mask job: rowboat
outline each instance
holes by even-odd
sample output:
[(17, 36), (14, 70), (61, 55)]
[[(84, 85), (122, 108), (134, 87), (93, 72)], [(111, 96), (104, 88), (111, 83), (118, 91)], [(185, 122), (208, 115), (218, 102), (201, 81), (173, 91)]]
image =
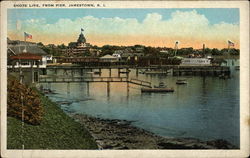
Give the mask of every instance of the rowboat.
[(163, 83), (165, 82), (160, 82), (158, 86), (154, 86), (154, 88), (166, 88), (167, 86)]
[(180, 79), (176, 81), (176, 84), (187, 84), (187, 81), (183, 79)]
[(152, 93), (159, 92), (174, 92), (174, 89), (172, 88), (143, 88), (142, 87), (141, 92), (148, 92)]

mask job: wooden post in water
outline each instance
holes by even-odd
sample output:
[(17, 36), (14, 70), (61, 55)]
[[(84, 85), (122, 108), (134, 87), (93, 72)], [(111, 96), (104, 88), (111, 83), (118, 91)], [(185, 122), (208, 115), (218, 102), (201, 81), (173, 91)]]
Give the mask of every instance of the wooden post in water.
[(67, 82), (67, 93), (70, 93), (70, 82)]
[(103, 69), (99, 68), (99, 76), (101, 76), (102, 70)]
[(110, 95), (110, 82), (108, 80), (107, 85), (107, 96), (109, 99)]
[(85, 82), (87, 83), (87, 96), (89, 96), (89, 82)]
[(109, 77), (111, 77), (111, 68), (109, 68)]
[(129, 82), (127, 80), (127, 97), (129, 97)]
[(136, 68), (136, 76), (138, 76), (138, 68)]
[(129, 78), (129, 72), (130, 74), (129, 69), (130, 68), (126, 68), (126, 73), (127, 71), (126, 75), (127, 73), (127, 78)]
[(120, 77), (120, 68), (118, 68), (118, 77)]

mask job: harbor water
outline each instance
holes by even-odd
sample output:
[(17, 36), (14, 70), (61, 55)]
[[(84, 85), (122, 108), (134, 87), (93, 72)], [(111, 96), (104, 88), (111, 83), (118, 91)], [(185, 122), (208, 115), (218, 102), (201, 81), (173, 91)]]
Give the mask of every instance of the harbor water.
[[(181, 76), (136, 74), (136, 70), (132, 69), (128, 77), (151, 82), (153, 86), (163, 82), (169, 87), (173, 87), (175, 91), (172, 93), (141, 93), (141, 87), (137, 85), (118, 82), (110, 83), (110, 87), (106, 82), (74, 83), (43, 83), (43, 88), (49, 88), (55, 91), (55, 94), (47, 94), (51, 99), (59, 104), (65, 112), (70, 112), (84, 114), (107, 119), (122, 119), (132, 121), (132, 125), (145, 129), (163, 137), (196, 138), (202, 140), (206, 140), (223, 139), (238, 147), (240, 143), (239, 120), (239, 70), (235, 70), (234, 66), (240, 65), (238, 60), (228, 60), (228, 64), (231, 68), (231, 79), (221, 79), (217, 77), (209, 76), (204, 77), (200, 76)], [(185, 79), (188, 83), (184, 85), (176, 85), (176, 79)], [(70, 75), (71, 71), (58, 70), (56, 74), (65, 75)], [(102, 69), (101, 77), (109, 76), (109, 69)], [(112, 68), (111, 76), (118, 76), (118, 71)], [(74, 70), (74, 76), (80, 76), (80, 72)], [(55, 71), (48, 71), (48, 74), (53, 74)], [(86, 76), (97, 75), (85, 73)], [(121, 77), (126, 75), (121, 73)]]

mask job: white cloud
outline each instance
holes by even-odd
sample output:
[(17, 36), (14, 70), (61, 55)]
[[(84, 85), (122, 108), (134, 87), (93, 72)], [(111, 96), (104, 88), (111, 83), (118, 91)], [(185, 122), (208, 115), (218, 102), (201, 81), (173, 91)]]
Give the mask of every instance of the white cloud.
[[(93, 34), (106, 35), (118, 35), (122, 36), (133, 35), (159, 36), (163, 37), (163, 36), (175, 38), (191, 38), (211, 40), (221, 39), (222, 40), (232, 39), (233, 40), (239, 40), (239, 25), (227, 23), (223, 22), (218, 24), (210, 24), (208, 19), (203, 15), (199, 14), (194, 10), (192, 11), (185, 11), (187, 12), (179, 11), (173, 12), (170, 19), (164, 20), (162, 16), (158, 13), (153, 13), (147, 14), (144, 20), (140, 22), (135, 18), (122, 18), (118, 17), (110, 18), (98, 18), (91, 16), (87, 16), (73, 20), (69, 19), (60, 19), (55, 23), (51, 24), (47, 23), (46, 19), (30, 19), (25, 21), (21, 21), (22, 25), (20, 32), (25, 31), (35, 35), (39, 37), (39, 33), (46, 34), (56, 37), (60, 37), (61, 35), (74, 36), (80, 32), (80, 28), (84, 28), (86, 36)], [(10, 31), (16, 31), (15, 29)]]

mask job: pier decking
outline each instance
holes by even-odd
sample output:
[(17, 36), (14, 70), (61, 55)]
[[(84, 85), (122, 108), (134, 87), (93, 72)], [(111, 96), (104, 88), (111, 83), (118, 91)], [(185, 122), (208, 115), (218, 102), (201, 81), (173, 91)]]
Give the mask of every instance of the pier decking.
[(145, 87), (151, 88), (151, 82), (135, 79), (131, 78), (130, 80), (128, 77), (94, 77), (76, 76), (71, 77), (73, 76), (54, 75), (40, 75), (39, 79), (39, 83), (64, 83), (81, 82), (108, 82), (106, 83), (115, 82), (126, 82), (128, 83), (137, 85)]
[(223, 74), (229, 76), (230, 74), (230, 67), (226, 66), (175, 66), (177, 67), (173, 67), (173, 74), (174, 76), (179, 75), (177, 76), (186, 75), (193, 75), (210, 76), (217, 76)]
[[(155, 70), (151, 72), (158, 72), (158, 71), (167, 73), (172, 72), (173, 76), (179, 75), (177, 76), (186, 75), (200, 75), (205, 76), (203, 75), (212, 76), (218, 76), (222, 74), (226, 75), (230, 75), (230, 67), (226, 66), (219, 66), (205, 65), (207, 66), (201, 65), (155, 65), (147, 66), (143, 67), (134, 65), (118, 65), (98, 66), (80, 66), (74, 65), (70, 66), (60, 65), (51, 65), (46, 68), (47, 69), (54, 70), (56, 73), (57, 69), (69, 70), (79, 70), (88, 69), (92, 71), (93, 70), (98, 69), (100, 73), (103, 69), (109, 69), (111, 72), (111, 69), (118, 69), (118, 74), (123, 73), (129, 73), (129, 69), (134, 69), (136, 70), (136, 74), (138, 74), (139, 70)], [(124, 70), (125, 68), (125, 71), (121, 71)]]

